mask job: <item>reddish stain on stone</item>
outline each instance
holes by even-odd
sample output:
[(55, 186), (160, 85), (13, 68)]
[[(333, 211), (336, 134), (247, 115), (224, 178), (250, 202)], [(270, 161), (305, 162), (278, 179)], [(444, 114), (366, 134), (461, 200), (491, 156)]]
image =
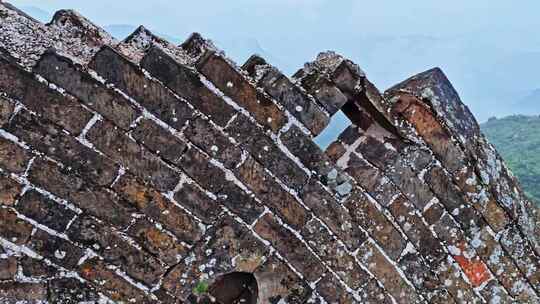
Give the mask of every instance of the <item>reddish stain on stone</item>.
[[(475, 287), (478, 287), (491, 278), (490, 272), (484, 263), (477, 255), (473, 258), (468, 258), (462, 254), (453, 257), (460, 266), (472, 285)], [(463, 245), (461, 246), (462, 252), (465, 252), (464, 247), (466, 246)]]

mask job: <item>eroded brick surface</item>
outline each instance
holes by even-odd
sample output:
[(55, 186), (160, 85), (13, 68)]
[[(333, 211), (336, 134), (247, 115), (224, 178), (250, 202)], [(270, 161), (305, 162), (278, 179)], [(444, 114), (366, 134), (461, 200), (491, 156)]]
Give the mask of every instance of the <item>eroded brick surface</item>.
[[(256, 55), (240, 68), (198, 33), (177, 47), (141, 27), (121, 43), (74, 11), (60, 10), (49, 24), (40, 24), (6, 3), (0, 3), (0, 303), (212, 303), (211, 295), (238, 290), (239, 277), (256, 279), (260, 303), (539, 303), (540, 281), (540, 211), (530, 203), (496, 151), (481, 134), (478, 125), (440, 69), (419, 74), (381, 94), (357, 64), (332, 52), (321, 53), (290, 79)], [(312, 139), (324, 130), (332, 115), (341, 110), (353, 122), (324, 152)]]

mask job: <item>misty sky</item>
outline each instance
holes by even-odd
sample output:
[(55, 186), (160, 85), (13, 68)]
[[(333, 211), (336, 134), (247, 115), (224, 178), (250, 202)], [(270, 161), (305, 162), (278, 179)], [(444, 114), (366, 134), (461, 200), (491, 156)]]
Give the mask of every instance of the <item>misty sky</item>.
[(494, 115), (502, 116), (514, 113), (540, 114), (540, 99), (527, 109), (519, 103), (540, 87), (540, 17), (540, 0), (505, 1), (497, 0), (465, 0), (445, 1), (421, 0), (399, 1), (379, 0), (375, 1), (331, 0), (240, 0), (228, 1), (206, 0), (191, 1), (165, 0), (142, 1), (108, 0), (77, 1), (73, 0), (14, 0), (10, 2), (20, 7), (37, 7), (51, 13), (60, 8), (74, 8), (99, 25), (144, 25), (157, 32), (183, 40), (191, 33), (196, 31), (213, 40), (240, 64), (253, 52), (259, 53), (290, 75), (322, 50), (334, 49), (358, 63), (365, 71), (370, 79), (382, 90), (417, 73), (435, 66), (441, 67), (481, 122)]

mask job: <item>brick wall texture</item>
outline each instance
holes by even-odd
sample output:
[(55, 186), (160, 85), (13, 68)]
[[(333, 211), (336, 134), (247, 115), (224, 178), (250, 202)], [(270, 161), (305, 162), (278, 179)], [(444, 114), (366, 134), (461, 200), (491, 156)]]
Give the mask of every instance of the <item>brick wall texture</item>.
[[(49, 24), (41, 24), (7, 3), (0, 3), (0, 303), (207, 303), (205, 287), (224, 274), (239, 272), (253, 274), (258, 283), (258, 303), (540, 303), (540, 211), (528, 201), (511, 172), (480, 131), (477, 123), (441, 70), (433, 69), (412, 77), (381, 94), (356, 64), (332, 52), (321, 53), (290, 78), (256, 55), (240, 67), (229, 59), (208, 40), (196, 33), (177, 47), (141, 27), (121, 42), (72, 10), (58, 11)], [(314, 141), (340, 109), (354, 122), (324, 152)]]

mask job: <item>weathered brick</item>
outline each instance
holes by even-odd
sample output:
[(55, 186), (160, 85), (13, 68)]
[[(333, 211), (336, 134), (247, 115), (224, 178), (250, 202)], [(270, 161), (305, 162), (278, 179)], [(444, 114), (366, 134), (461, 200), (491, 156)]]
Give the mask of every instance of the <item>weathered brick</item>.
[(0, 280), (12, 280), (15, 276), (17, 272), (17, 261), (15, 257), (11, 256), (4, 259), (0, 259)]
[(0, 173), (0, 205), (13, 206), (16, 200), (18, 195), (21, 193), (22, 189), (22, 185), (21, 185), (3, 173)]
[(141, 183), (132, 176), (126, 174), (121, 177), (114, 186), (114, 189), (123, 197), (138, 209), (148, 216), (161, 224), (167, 229), (174, 233), (180, 240), (192, 244), (199, 240), (202, 236), (203, 232), (194, 218), (182, 209), (166, 198), (160, 193), (146, 185)]
[(130, 303), (130, 302), (147, 304), (148, 303), (155, 303), (155, 301), (149, 299), (143, 291), (137, 288), (115, 273), (115, 271), (107, 268), (107, 266), (104, 262), (97, 259), (91, 259), (93, 260), (88, 260), (79, 267), (79, 272), (83, 278), (92, 282), (99, 290), (103, 292), (113, 301)]
[(225, 274), (235, 271), (252, 273), (263, 264), (268, 254), (268, 250), (259, 240), (254, 237), (248, 229), (242, 226), (229, 216), (224, 216), (211, 229), (207, 235), (207, 241), (198, 243), (189, 256), (170, 271), (163, 280), (163, 288), (181, 300), (187, 299), (193, 291), (196, 285), (200, 282), (206, 282), (211, 284), (218, 274)]
[(33, 229), (31, 225), (21, 219), (18, 218), (16, 212), (10, 209), (6, 208), (0, 208), (0, 237), (18, 245), (23, 244), (27, 242)]
[(194, 144), (206, 153), (222, 162), (225, 167), (232, 169), (241, 161), (242, 153), (241, 148), (235, 147), (230, 138), (228, 138), (212, 125), (208, 120), (202, 117), (198, 117), (191, 121), (183, 134)]
[(131, 223), (131, 213), (135, 211), (112, 192), (106, 189), (93, 186), (86, 183), (78, 176), (59, 166), (52, 162), (40, 158), (35, 161), (33, 166), (29, 173), (29, 180), (36, 185), (49, 191), (57, 196), (68, 200), (83, 210), (107, 222), (115, 225), (119, 227), (125, 227)]
[(439, 277), (440, 281), (444, 283), (445, 288), (454, 298), (459, 303), (484, 303), (475, 293), (471, 286), (465, 278), (463, 273), (462, 273), (458, 264), (454, 262), (450, 256), (448, 256), (447, 259), (443, 260), (439, 266), (435, 270)]
[(399, 232), (367, 196), (363, 193), (359, 192), (355, 192), (348, 198), (344, 204), (349, 211), (352, 218), (353, 225), (358, 225), (362, 228), (377, 241), (391, 259), (397, 260), (406, 245), (406, 242)]
[(539, 301), (529, 301), (511, 297), (497, 281), (498, 280), (491, 280), (480, 290), (480, 294), (486, 299), (488, 299), (492, 302), (505, 303), (534, 303)]
[(129, 100), (116, 91), (108, 88), (102, 83), (95, 79), (80, 66), (72, 62), (69, 58), (62, 56), (48, 50), (41, 58), (33, 70), (38, 73), (50, 81), (60, 86), (74, 96), (78, 98), (81, 102), (102, 115), (106, 118), (116, 123), (120, 127), (127, 130), (131, 124), (139, 115), (139, 111), (132, 106)]
[(326, 176), (333, 168), (330, 160), (316, 143), (307, 135), (302, 132), (298, 127), (293, 125), (289, 129), (289, 130), (281, 135), (280, 138), (290, 151), (294, 155), (300, 159), (303, 165), (304, 165), (309, 169), (316, 172), (320, 176)]
[(32, 283), (10, 282), (0, 283), (0, 300), (5, 303), (39, 303), (47, 300), (47, 283)]
[(26, 277), (41, 278), (48, 277), (52, 277), (56, 275), (58, 271), (55, 267), (48, 265), (42, 260), (35, 259), (27, 256), (23, 256), (20, 260), (20, 264), (22, 268), (22, 272)]
[(217, 201), (226, 207), (236, 215), (243, 219), (246, 223), (253, 223), (265, 210), (263, 205), (255, 200), (252, 195), (247, 193), (232, 182), (227, 182), (217, 195)]
[[(290, 262), (292, 266), (305, 275), (306, 279), (311, 282), (316, 280), (324, 273), (325, 269), (321, 262), (311, 252), (295, 235), (277, 222), (273, 215), (267, 214), (256, 223), (254, 230), (263, 238), (267, 240)], [(290, 248), (295, 248), (295, 250), (291, 252)]]
[(159, 83), (148, 78), (139, 67), (118, 53), (110, 47), (104, 46), (94, 57), (89, 65), (108, 81), (133, 98), (152, 113), (170, 125), (177, 129), (181, 129), (185, 122), (191, 118), (193, 111), (185, 102), (175, 97), (171, 91)]
[(234, 101), (247, 110), (254, 116), (258, 123), (276, 132), (287, 122), (287, 118), (272, 100), (271, 97), (259, 91), (237, 70), (221, 56), (217, 54), (209, 54), (203, 61), (198, 63), (198, 69), (218, 88), (227, 96), (231, 97)]
[(50, 281), (48, 287), (48, 300), (53, 303), (66, 303), (97, 302), (100, 300), (100, 296), (95, 289), (88, 284), (82, 282), (75, 278), (58, 278)]
[(212, 199), (209, 197), (193, 183), (188, 181), (183, 184), (179, 191), (175, 193), (174, 199), (180, 204), (185, 207), (205, 223), (208, 224), (213, 223), (218, 216), (222, 212), (217, 201)]
[(292, 77), (299, 78), (302, 86), (305, 89), (316, 98), (319, 103), (332, 115), (339, 111), (348, 100), (346, 96), (335, 85), (327, 76), (319, 73), (303, 74), (299, 72)]
[(122, 234), (102, 224), (87, 216), (82, 216), (73, 222), (67, 233), (69, 237), (73, 240), (91, 248), (101, 256), (103, 257), (105, 262), (116, 265), (124, 270), (128, 275), (149, 285), (153, 285), (157, 283), (160, 277), (165, 271), (157, 259), (144, 251), (139, 250), (125, 239)]
[(143, 247), (147, 251), (169, 265), (172, 266), (178, 263), (180, 259), (184, 258), (189, 250), (189, 247), (165, 232), (157, 228), (156, 225), (151, 223), (144, 219), (140, 219), (133, 225), (129, 227), (127, 234), (133, 237), (135, 241)]
[(424, 218), (429, 225), (432, 225), (439, 221), (439, 220), (443, 215), (445, 211), (444, 207), (439, 201), (437, 198), (434, 198), (431, 205), (427, 206), (429, 207), (423, 211), (422, 214)]
[(25, 110), (21, 110), (18, 114), (5, 129), (17, 136), (35, 149), (60, 162), (69, 167), (75, 172), (101, 186), (109, 185), (114, 179), (119, 169), (114, 165), (113, 161), (78, 142), (74, 137), (64, 133), (62, 129), (32, 114)]
[[(382, 184), (383, 181), (388, 181), (384, 179), (384, 174), (379, 170), (357, 155), (353, 153), (348, 154), (347, 168), (344, 170), (351, 176), (368, 192), (373, 195), (377, 194), (376, 190), (378, 186)], [(347, 158), (347, 155), (343, 156)]]
[(341, 156), (342, 156), (346, 153), (346, 149), (342, 143), (338, 141), (335, 141), (332, 143), (326, 148), (325, 153), (332, 161), (333, 163), (337, 163), (337, 162)]
[(238, 175), (242, 182), (248, 186), (258, 197), (262, 201), (294, 228), (299, 229), (304, 226), (308, 219), (308, 212), (292, 195), (281, 187), (270, 175), (266, 173), (264, 167), (251, 157), (250, 157), (237, 169)]
[(451, 139), (448, 133), (443, 127), (430, 110), (420, 101), (414, 97), (407, 95), (402, 95), (394, 107), (394, 111), (401, 113), (415, 128), (419, 134), (426, 142), (448, 170), (452, 172), (458, 171), (465, 163), (465, 156), (462, 152)]
[(199, 110), (210, 117), (219, 126), (224, 127), (235, 113), (235, 110), (222, 99), (222, 98), (205, 86), (197, 72), (191, 68), (178, 63), (172, 57), (167, 54), (157, 46), (154, 46), (149, 49), (141, 62), (141, 66), (155, 77), (161, 81), (174, 92), (183, 97)]
[(505, 250), (513, 259), (520, 270), (524, 273), (531, 284), (536, 290), (540, 289), (540, 267), (540, 263), (537, 261), (533, 250), (515, 226), (512, 226), (501, 233), (500, 243)]
[(87, 136), (90, 141), (100, 150), (145, 181), (151, 182), (158, 190), (163, 191), (171, 190), (175, 187), (179, 180), (178, 174), (157, 157), (140, 146), (125, 134), (108, 122), (100, 121), (89, 132)]
[(40, 255), (51, 260), (54, 263), (68, 269), (75, 269), (79, 261), (84, 254), (84, 249), (73, 244), (68, 241), (56, 236), (51, 235), (44, 231), (38, 229), (32, 236), (30, 241), (28, 247), (36, 252)]
[(10, 141), (0, 136), (0, 168), (8, 171), (12, 173), (23, 173), (25, 170), (29, 160), (30, 160), (31, 156), (30, 152)]
[(178, 164), (181, 157), (188, 147), (186, 143), (163, 128), (153, 121), (144, 118), (131, 133), (134, 139), (141, 143), (151, 151), (174, 164)]
[(446, 255), (440, 242), (432, 233), (429, 226), (426, 226), (419, 215), (415, 212), (415, 208), (409, 200), (403, 196), (398, 196), (388, 208), (391, 213), (396, 220), (398, 224), (414, 245), (414, 246), (425, 259), (433, 266), (440, 262)]
[(259, 293), (258, 297), (262, 303), (266, 301), (270, 303), (284, 301), (287, 303), (296, 304), (304, 303), (310, 296), (312, 291), (308, 284), (302, 280), (283, 262), (278, 259), (274, 256), (271, 256), (264, 264), (255, 271), (254, 275), (256, 276), (259, 287)]
[(394, 303), (390, 297), (382, 287), (378, 285), (377, 279), (373, 278), (368, 283), (358, 290), (358, 293), (361, 299), (366, 303), (376, 303), (387, 304)]
[(180, 161), (180, 166), (191, 178), (195, 180), (206, 189), (213, 193), (217, 193), (224, 187), (222, 182), (226, 180), (226, 176), (225, 172), (215, 165), (210, 162), (211, 158), (204, 154), (196, 148), (192, 148), (187, 151), (186, 152)]
[(300, 190), (304, 186), (308, 179), (307, 174), (291, 159), (285, 154), (271, 138), (251, 123), (247, 117), (239, 115), (231, 125), (225, 130), (246, 148), (252, 156), (275, 175), (288, 186), (296, 190)]
[(76, 213), (59, 204), (45, 197), (33, 190), (28, 190), (21, 198), (16, 208), (22, 214), (56, 231), (63, 232)]
[(360, 248), (358, 252), (358, 258), (368, 269), (372, 273), (377, 277), (387, 291), (389, 293), (395, 298), (398, 303), (415, 303), (419, 302), (419, 296), (413, 287), (409, 285), (393, 265), (375, 245), (370, 242), (365, 242)]
[(443, 284), (432, 270), (431, 265), (424, 263), (419, 253), (411, 251), (409, 252), (404, 252), (400, 258), (398, 264), (399, 267), (407, 277), (417, 290), (419, 290), (422, 294), (426, 295), (443, 288)]
[[(479, 256), (484, 260), (485, 260), (487, 265), (496, 276), (503, 286), (509, 291), (510, 295), (517, 299), (524, 301), (533, 301), (534, 298), (530, 283), (525, 281), (525, 277), (520, 273), (519, 269), (508, 255), (489, 230), (488, 227), (485, 227), (474, 236), (473, 244)], [(518, 285), (522, 285), (522, 288), (513, 288)]]
[(63, 127), (71, 133), (76, 135), (80, 133), (92, 116), (92, 113), (82, 107), (73, 96), (64, 95), (52, 89), (47, 85), (39, 82), (32, 74), (17, 67), (6, 63), (0, 60), (0, 71), (5, 74), (14, 79), (18, 79), (16, 83), (8, 78), (6, 82), (0, 80), (0, 89), (12, 97), (20, 101), (31, 110), (39, 113), (49, 120)]
[(302, 191), (300, 195), (303, 201), (332, 231), (335, 234), (353, 251), (365, 241), (367, 237), (356, 224), (355, 225), (350, 215), (347, 211), (331, 194), (326, 191), (320, 183), (312, 179), (310, 181)]
[(7, 123), (9, 119), (13, 113), (15, 106), (13, 102), (8, 100), (8, 99), (0, 95), (0, 127)]
[(294, 116), (310, 130), (315, 137), (329, 124), (330, 116), (319, 106), (313, 97), (309, 95), (303, 90), (292, 82), (276, 68), (269, 65), (260, 57), (254, 55), (243, 65), (242, 69), (248, 72), (249, 75), (257, 81), (259, 86), (263, 87), (267, 93), (282, 105)]
[(317, 284), (317, 292), (325, 299), (327, 303), (334, 303), (353, 304), (358, 302), (354, 298), (340, 283), (331, 273), (327, 273)]
[(406, 159), (399, 157), (394, 164), (393, 169), (388, 171), (388, 175), (400, 190), (418, 209), (423, 210), (428, 203), (434, 198), (434, 194), (426, 183), (417, 176), (420, 174), (406, 163), (410, 162), (408, 156)]
[[(384, 141), (380, 139), (374, 138), (371, 134), (367, 133), (362, 134), (358, 134), (358, 138), (362, 135), (363, 139), (361, 143), (356, 150), (359, 153), (372, 164), (379, 169), (384, 171), (389, 165), (393, 164), (395, 160), (398, 156), (400, 151), (398, 150), (402, 144), (399, 140), (391, 138), (384, 138)], [(382, 136), (379, 134), (375, 134), (375, 136)], [(381, 132), (380, 130), (377, 132)]]
[(369, 281), (369, 275), (357, 263), (354, 257), (349, 254), (345, 246), (338, 243), (321, 223), (317, 219), (313, 219), (304, 226), (301, 232), (301, 234), (307, 242), (315, 251), (320, 258), (324, 262), (344, 281), (346, 285), (355, 290), (356, 290)]

